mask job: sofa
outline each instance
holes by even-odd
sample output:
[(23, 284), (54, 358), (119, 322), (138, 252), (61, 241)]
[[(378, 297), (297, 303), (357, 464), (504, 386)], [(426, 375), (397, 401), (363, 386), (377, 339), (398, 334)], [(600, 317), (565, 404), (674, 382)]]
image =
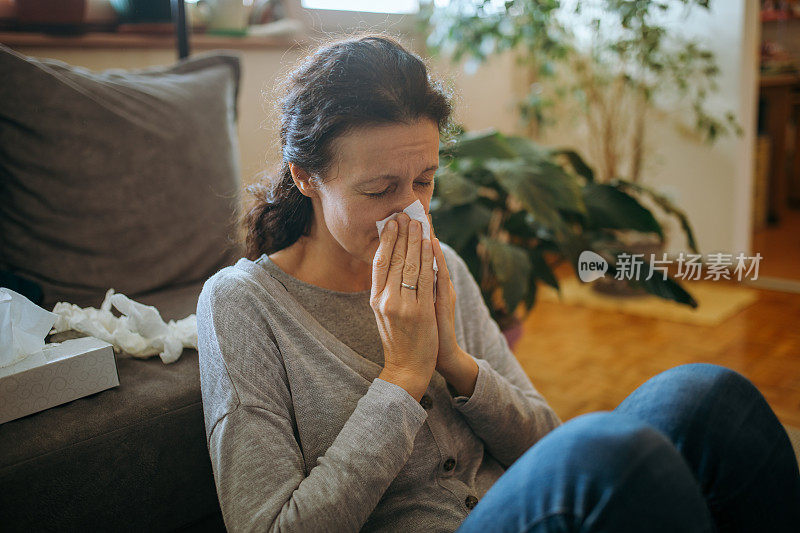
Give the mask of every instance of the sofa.
[[(217, 50), (184, 58), (171, 65), (134, 70), (114, 69), (96, 72), (56, 60), (31, 58), (0, 44), (0, 237), (0, 285), (19, 291), (49, 311), (59, 301), (98, 308), (108, 288), (159, 309), (165, 321), (193, 314), (202, 285), (209, 276), (243, 255), (235, 229), (240, 207), (240, 184), (236, 128), (241, 59), (236, 51)], [(0, 425), (0, 528), (4, 531), (224, 531), (205, 435), (196, 350), (186, 349), (176, 363), (165, 364), (156, 356), (144, 360), (116, 353), (119, 386)]]

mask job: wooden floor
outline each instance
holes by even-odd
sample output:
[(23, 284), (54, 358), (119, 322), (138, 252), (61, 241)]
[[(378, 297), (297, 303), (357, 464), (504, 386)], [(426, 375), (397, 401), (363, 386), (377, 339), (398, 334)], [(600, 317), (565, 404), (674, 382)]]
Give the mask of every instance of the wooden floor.
[(514, 351), (534, 384), (564, 421), (584, 413), (612, 409), (636, 388), (653, 375), (677, 365), (693, 362), (706, 362), (722, 365), (742, 373), (758, 387), (783, 423), (800, 427), (800, 295), (759, 289), (760, 300), (720, 325), (712, 327), (685, 324), (540, 301), (525, 321), (525, 333)]

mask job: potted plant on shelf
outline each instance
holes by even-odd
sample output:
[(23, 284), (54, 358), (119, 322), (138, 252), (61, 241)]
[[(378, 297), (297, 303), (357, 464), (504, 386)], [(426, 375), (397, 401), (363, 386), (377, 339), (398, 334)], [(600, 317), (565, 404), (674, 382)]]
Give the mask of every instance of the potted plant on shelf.
[[(650, 206), (663, 227), (672, 212), (669, 200), (650, 189), (639, 189), (650, 148), (646, 142), (648, 126), (660, 110), (689, 107), (693, 124), (678, 126), (710, 144), (726, 134), (743, 132), (732, 112), (712, 113), (706, 101), (718, 88), (719, 71), (714, 54), (699, 41), (684, 37), (671, 23), (696, 10), (709, 10), (710, 0), (599, 0), (583, 2), (508, 0), (502, 3), (479, 0), (451, 0), (445, 5), (425, 4), (421, 12), (422, 30), (428, 32), (427, 44), (432, 55), (442, 54), (474, 66), (497, 54), (513, 52), (528, 73), (528, 92), (518, 104), (519, 115), (530, 136), (535, 139), (557, 121), (572, 120), (576, 137), (586, 148), (587, 158), (597, 170), (592, 182), (606, 184), (625, 176), (625, 192)], [(652, 234), (631, 230), (617, 236), (633, 250), (658, 253), (664, 250), (664, 238), (653, 240)], [(642, 290), (605, 279), (593, 287), (615, 294), (634, 294)]]
[[(492, 317), (505, 332), (511, 344), (523, 317), (535, 303), (538, 282), (542, 282), (558, 290), (559, 284), (553, 268), (567, 261), (578, 274), (578, 257), (585, 249), (597, 253), (608, 261), (608, 275), (616, 275), (618, 254), (629, 250), (619, 236), (623, 231), (634, 230), (663, 239), (662, 227), (632, 193), (651, 195), (662, 207), (681, 219), (691, 248), (695, 246), (691, 226), (681, 211), (647, 187), (622, 180), (600, 183), (594, 179), (594, 172), (576, 152), (542, 146), (525, 137), (509, 136), (490, 130), (476, 133), (458, 133), (439, 146), (442, 165), (437, 173), (437, 183), (431, 203), (431, 215), (439, 238), (453, 247), (465, 261), (479, 285)], [(697, 302), (675, 279), (658, 275), (625, 281), (657, 296), (695, 307)]]

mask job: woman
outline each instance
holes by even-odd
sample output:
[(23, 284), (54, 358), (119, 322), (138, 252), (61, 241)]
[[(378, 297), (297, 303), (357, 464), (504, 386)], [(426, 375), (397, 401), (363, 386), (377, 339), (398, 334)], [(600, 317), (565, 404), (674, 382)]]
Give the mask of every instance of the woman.
[(795, 504), (800, 492), (797, 466), (786, 434), (759, 392), (740, 374), (715, 365), (684, 365), (653, 377), (612, 412), (586, 414), (563, 425), (514, 358), (461, 257), (433, 236), (423, 239), (421, 223), (402, 213), (379, 234), (375, 223), (419, 201), (428, 213), (438, 162), (439, 133), (448, 125), (450, 106), (442, 89), (430, 80), (424, 64), (394, 41), (377, 35), (336, 42), (318, 50), (291, 74), (281, 107), (282, 175), (276, 184), (251, 188), (259, 200), (247, 216), (248, 256), (212, 276), (204, 285), (197, 311), (202, 392), (209, 450), (223, 516), (230, 531), (713, 531), (783, 531), (800, 522)]

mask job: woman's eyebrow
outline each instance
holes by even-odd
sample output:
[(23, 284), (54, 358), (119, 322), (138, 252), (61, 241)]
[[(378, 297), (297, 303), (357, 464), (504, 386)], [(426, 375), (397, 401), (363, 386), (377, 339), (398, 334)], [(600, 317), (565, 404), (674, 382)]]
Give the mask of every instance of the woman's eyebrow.
[[(382, 180), (395, 181), (401, 179), (401, 177), (393, 174), (385, 174), (379, 176), (373, 177), (369, 179), (359, 182), (359, 185), (364, 185), (372, 183), (378, 181)], [(428, 172), (433, 170), (434, 171), (438, 169), (439, 165), (435, 164), (430, 166), (422, 171), (418, 177), (419, 177)]]

